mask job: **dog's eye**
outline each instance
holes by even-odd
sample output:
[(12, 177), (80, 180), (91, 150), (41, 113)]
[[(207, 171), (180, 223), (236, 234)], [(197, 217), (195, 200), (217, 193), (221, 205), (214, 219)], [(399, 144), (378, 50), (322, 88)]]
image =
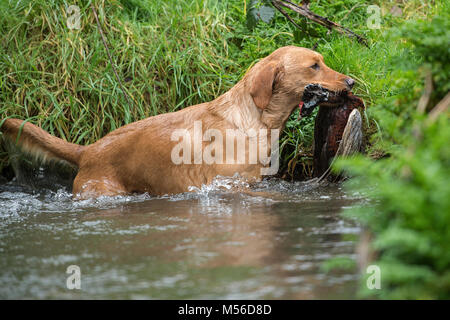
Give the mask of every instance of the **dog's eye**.
[(315, 70), (319, 70), (320, 68), (318, 64), (316, 63), (309, 68), (311, 68)]

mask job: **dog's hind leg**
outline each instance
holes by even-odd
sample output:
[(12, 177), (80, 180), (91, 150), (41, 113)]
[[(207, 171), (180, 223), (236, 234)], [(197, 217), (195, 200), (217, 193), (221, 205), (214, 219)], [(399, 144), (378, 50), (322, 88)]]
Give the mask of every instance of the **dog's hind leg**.
[(96, 178), (92, 178), (86, 179), (79, 175), (74, 179), (73, 190), (73, 199), (79, 200), (91, 198), (95, 198), (101, 196), (112, 196), (123, 195), (128, 193), (121, 183), (118, 182), (113, 179), (105, 177)]

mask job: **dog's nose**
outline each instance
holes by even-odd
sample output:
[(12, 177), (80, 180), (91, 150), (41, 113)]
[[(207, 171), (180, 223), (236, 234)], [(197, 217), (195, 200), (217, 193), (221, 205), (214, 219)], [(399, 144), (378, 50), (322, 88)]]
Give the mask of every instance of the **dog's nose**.
[(345, 81), (347, 85), (348, 85), (351, 90), (354, 85), (355, 81), (351, 78), (346, 78)]

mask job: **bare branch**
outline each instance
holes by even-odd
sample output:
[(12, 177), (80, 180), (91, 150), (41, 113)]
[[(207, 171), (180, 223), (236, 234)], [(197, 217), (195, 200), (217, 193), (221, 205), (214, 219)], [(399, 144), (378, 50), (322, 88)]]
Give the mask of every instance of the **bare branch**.
[(430, 100), (433, 90), (433, 86), (432, 75), (430, 70), (428, 70), (425, 77), (425, 87), (424, 92), (420, 99), (419, 100), (417, 108), (417, 111), (422, 114), (425, 112)]
[(450, 92), (448, 92), (444, 98), (430, 111), (429, 115), (428, 122), (433, 122), (437, 119), (440, 114), (448, 110), (449, 109), (450, 101)]
[[(329, 29), (329, 30), (333, 29), (340, 33), (345, 35), (350, 38), (356, 38), (358, 42), (368, 47), (368, 44), (366, 39), (350, 30), (326, 18), (316, 14), (309, 9), (308, 5), (299, 6), (289, 1), (285, 0), (271, 0), (274, 7), (278, 10), (286, 17), (288, 17), (287, 13), (280, 10), (281, 6), (290, 9), (315, 22)], [(295, 25), (300, 28), (298, 24), (294, 23), (291, 17), (287, 18)]]
[(279, 11), (293, 24), (298, 28), (302, 30), (304, 29), (300, 26), (286, 13), (276, 2), (272, 1), (273, 6)]

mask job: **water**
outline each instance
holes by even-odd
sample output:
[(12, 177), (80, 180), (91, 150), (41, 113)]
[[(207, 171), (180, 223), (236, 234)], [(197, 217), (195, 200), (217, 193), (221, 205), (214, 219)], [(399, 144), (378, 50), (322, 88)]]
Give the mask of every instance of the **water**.
[[(340, 185), (318, 187), (303, 183), (292, 183), (276, 179), (264, 181), (251, 187), (252, 192), (239, 192), (247, 185), (240, 180), (220, 179), (211, 184), (181, 195), (157, 197), (142, 195), (123, 197), (105, 197), (94, 200), (72, 201), (71, 194), (61, 189), (56, 192), (44, 189), (37, 192), (11, 183), (0, 185), (0, 298), (5, 299), (116, 299), (198, 299), (298, 299), (353, 298), (356, 292), (358, 277), (356, 270), (326, 273), (320, 266), (332, 257), (345, 257), (355, 259), (355, 246), (360, 231), (358, 226), (340, 215), (342, 208), (352, 206), (362, 201), (359, 196), (345, 193)], [(81, 268), (81, 290), (68, 290), (66, 268), (75, 264)]]

